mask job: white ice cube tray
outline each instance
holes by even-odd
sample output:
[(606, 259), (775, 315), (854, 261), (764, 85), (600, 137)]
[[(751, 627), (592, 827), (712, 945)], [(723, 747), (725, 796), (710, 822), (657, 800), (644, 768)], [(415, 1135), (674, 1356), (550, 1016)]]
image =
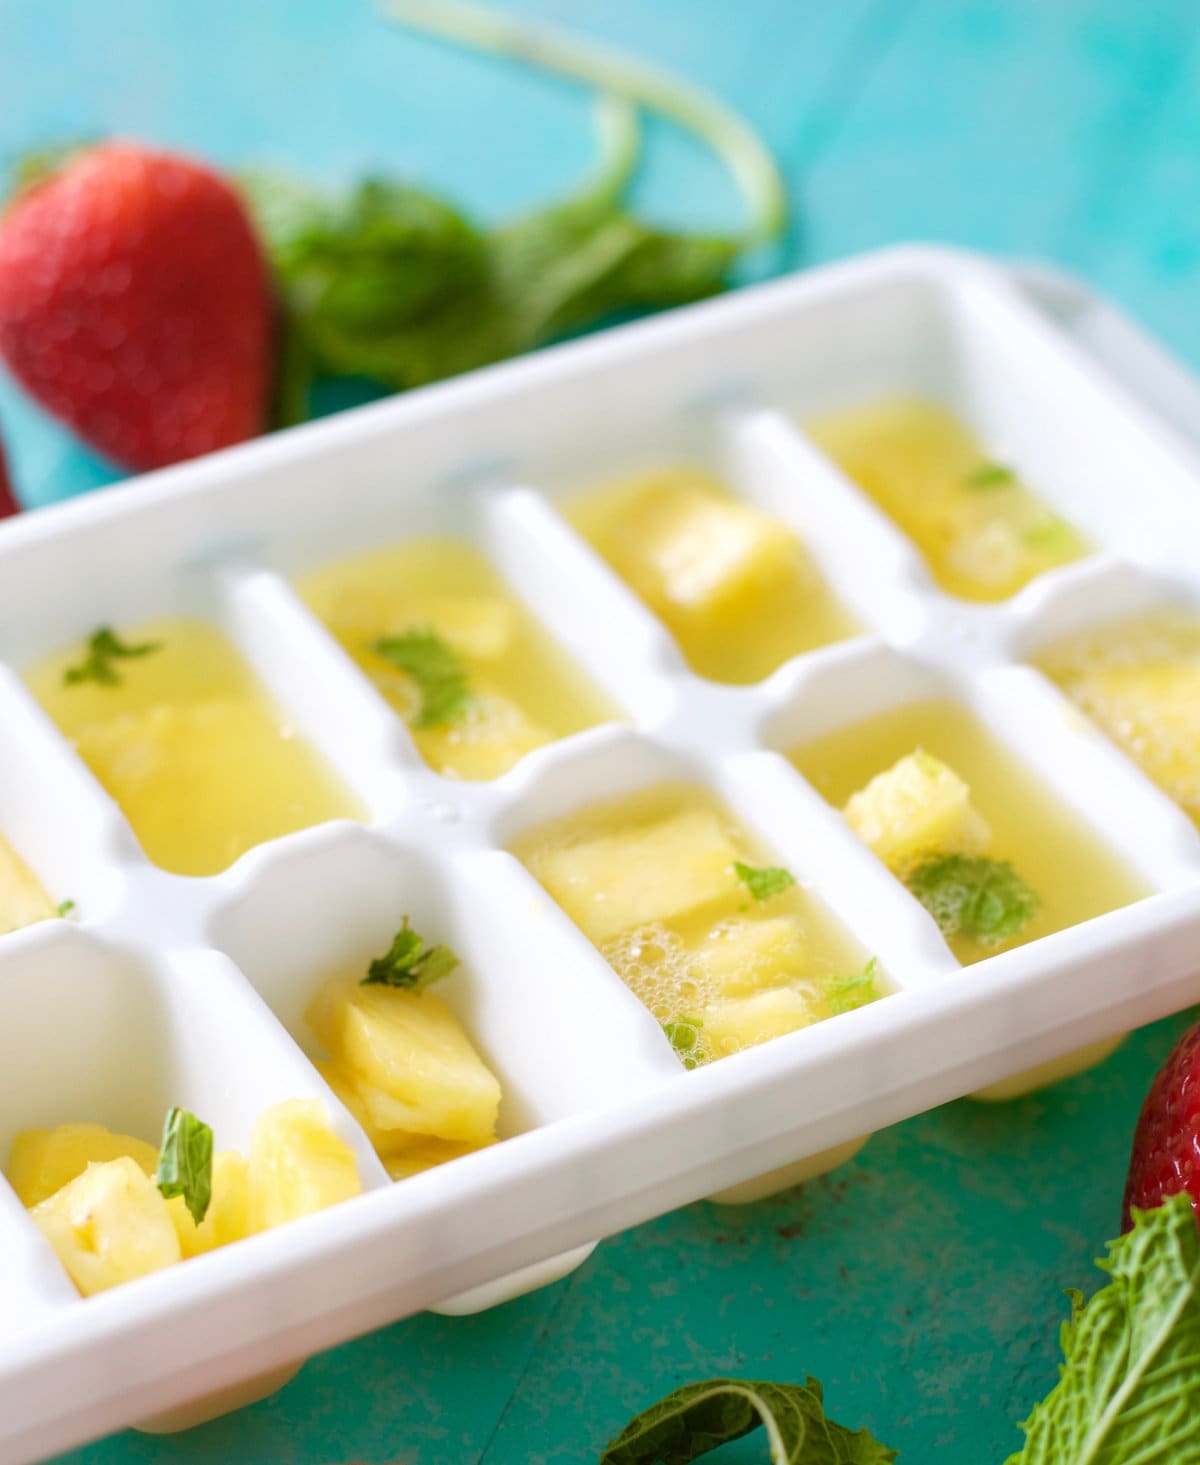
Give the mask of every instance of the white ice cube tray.
[[(1165, 598), (1195, 597), (1200, 580), (1200, 387), (1121, 318), (1070, 282), (1045, 272), (1010, 273), (963, 253), (919, 247), (810, 272), (227, 452), (0, 527), (0, 826), (54, 895), (78, 902), (78, 922), (53, 921), (0, 938), (0, 1157), (22, 1127), (88, 1119), (153, 1138), (168, 1104), (187, 1105), (214, 1125), (218, 1147), (245, 1146), (257, 1112), (284, 1097), (320, 1096), (358, 1155), (366, 1194), (322, 1214), (82, 1301), (6, 1184), (0, 1179), (0, 1460), (30, 1460), (135, 1421), (186, 1422), (264, 1391), (307, 1354), (430, 1305), (470, 1311), (562, 1274), (600, 1237), (706, 1194), (742, 1199), (832, 1162), (871, 1130), (1113, 1036), (1200, 998), (1200, 839), (1190, 822), (1020, 658), (1066, 630)], [(683, 1071), (655, 1021), (505, 847), (521, 829), (580, 805), (667, 779), (707, 785), (877, 954), (895, 991), (883, 1000), (691, 1073)], [(371, 811), (367, 827), (335, 822), (265, 844), (212, 880), (175, 877), (149, 864), (121, 815), (23, 687), (22, 666), (97, 627), (185, 613), (218, 623)], [(962, 971), (927, 915), (781, 755), (796, 742), (904, 701), (935, 694), (965, 702), (1142, 874), (1153, 896)], [(294, 594), (292, 576), (347, 554), (434, 533), (473, 541), (626, 717), (538, 750), (493, 784), (451, 783), (423, 765), (405, 728)], [(714, 467), (736, 491), (795, 527), (864, 634), (795, 659), (756, 687), (715, 686), (688, 671), (668, 634), (560, 518), (555, 501), (582, 483), (681, 459)], [(301, 1013), (320, 973), (383, 949), (403, 914), (463, 957), (444, 990), (503, 1082), (502, 1144), (395, 1185), (314, 1069)], [(1100, 549), (996, 606), (966, 605), (937, 591), (915, 549), (802, 434), (806, 415), (902, 392), (940, 398)]]

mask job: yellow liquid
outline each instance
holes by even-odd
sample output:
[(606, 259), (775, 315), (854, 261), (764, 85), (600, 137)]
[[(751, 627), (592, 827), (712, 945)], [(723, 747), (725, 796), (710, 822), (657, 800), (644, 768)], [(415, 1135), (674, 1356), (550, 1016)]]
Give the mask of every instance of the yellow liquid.
[(884, 510), (921, 551), (937, 583), (948, 593), (970, 601), (992, 602), (1009, 597), (1039, 574), (1088, 555), (1090, 544), (1025, 486), (1010, 464), (992, 464), (983, 446), (956, 418), (931, 402), (897, 399), (824, 417), (805, 424), (805, 429), (819, 447)]
[(698, 674), (723, 683), (746, 684), (761, 680), (795, 655), (857, 634), (860, 627), (827, 586), (797, 537), (783, 525), (732, 497), (716, 478), (697, 468), (679, 466), (593, 489), (570, 500), (564, 508), (569, 520), (672, 632), (689, 664)]
[(58, 909), (32, 872), (12, 847), (0, 837), (0, 935), (58, 914)]
[(1200, 618), (1183, 612), (1161, 611), (1108, 623), (1052, 644), (1040, 653), (1035, 663), (1200, 827)]
[(760, 868), (776, 863), (707, 791), (687, 785), (667, 785), (585, 808), (524, 833), (512, 850), (583, 931), (637, 997), (661, 1023), (696, 1023), (700, 1039), (697, 1057), (704, 1062), (806, 1025), (880, 995), (878, 981), (860, 981), (868, 956), (811, 894), (794, 884), (764, 900), (756, 900), (732, 868), (735, 859)]
[(120, 633), (126, 643), (158, 642), (161, 648), (148, 656), (114, 662), (119, 685), (65, 684), (64, 672), (84, 660), (87, 648), (81, 644), (40, 661), (25, 674), (30, 688), (128, 818), (148, 857), (163, 868), (183, 875), (210, 875), (225, 869), (244, 852), (267, 840), (333, 818), (362, 818), (365, 812), (320, 754), (300, 737), (227, 639), (211, 625), (181, 618), (145, 625)]
[(789, 755), (806, 779), (833, 805), (842, 809), (850, 796), (918, 747), (947, 764), (969, 787), (973, 805), (991, 827), (991, 841), (981, 854), (1010, 863), (1041, 900), (1039, 910), (1019, 934), (995, 945), (958, 935), (947, 940), (958, 961), (968, 964), (1131, 903), (1150, 893), (1144, 882), (994, 736), (958, 703), (938, 700), (908, 704), (841, 729), (793, 749)]
[[(443, 775), (475, 781), (498, 777), (534, 748), (618, 716), (613, 707), (529, 614), (479, 552), (456, 540), (416, 540), (326, 567), (301, 579), (297, 588), (309, 606), (398, 713), (408, 722), (419, 751), (431, 767)], [(434, 727), (418, 726), (422, 695), (416, 681), (370, 649), (375, 638), (400, 635), (430, 626), (455, 652), (465, 668), (471, 699), (459, 716)]]

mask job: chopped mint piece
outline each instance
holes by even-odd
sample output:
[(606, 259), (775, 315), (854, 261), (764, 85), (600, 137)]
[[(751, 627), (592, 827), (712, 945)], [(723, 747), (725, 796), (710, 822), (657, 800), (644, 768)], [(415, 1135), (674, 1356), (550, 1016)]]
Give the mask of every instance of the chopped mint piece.
[(409, 918), (405, 916), (388, 952), (372, 961), (361, 985), (385, 985), (413, 991), (420, 991), (448, 975), (459, 965), (459, 959), (447, 945), (426, 946), (423, 938), (410, 927)]
[(57, 907), (57, 915), (61, 918), (65, 919), (72, 915), (76, 908), (76, 902), (72, 899), (66, 899), (59, 903)]
[(202, 1222), (211, 1202), (213, 1147), (213, 1131), (187, 1110), (174, 1107), (169, 1110), (165, 1121), (155, 1183), (165, 1199), (183, 1196), (186, 1207), (197, 1225)]
[(848, 976), (827, 978), (824, 984), (831, 1012), (836, 1015), (865, 1005), (877, 999), (879, 995), (876, 984), (879, 968), (878, 958), (872, 957), (861, 972)]
[(735, 861), (733, 865), (734, 872), (739, 881), (745, 886), (756, 901), (765, 902), (795, 884), (794, 878), (789, 871), (781, 867), (753, 867), (740, 861)]
[(1023, 532), (1022, 538), (1029, 547), (1049, 553), (1068, 553), (1075, 548), (1075, 533), (1071, 525), (1057, 515), (1050, 515), (1046, 521), (1030, 527)]
[(471, 707), (476, 699), (468, 686), (468, 671), (459, 656), (431, 625), (413, 628), (401, 635), (378, 638), (370, 643), (370, 649), (416, 681), (423, 701), (413, 723), (419, 728), (428, 728), (447, 724), (460, 719)]
[(935, 857), (918, 866), (907, 877), (908, 888), (936, 920), (943, 934), (949, 937), (962, 935), (986, 945), (998, 944), (1020, 933), (1037, 912), (1041, 900), (1008, 862), (955, 854)]
[(1002, 464), (994, 462), (984, 462), (971, 471), (964, 480), (966, 486), (971, 489), (984, 490), (1008, 486), (1015, 481), (1016, 475), (1012, 469)]
[(678, 1021), (662, 1024), (663, 1032), (685, 1068), (694, 1069), (702, 1064), (705, 1060), (702, 1025), (698, 1019), (683, 1019)]
[(89, 638), (87, 655), (81, 663), (67, 668), (62, 676), (64, 685), (73, 686), (92, 681), (101, 686), (118, 686), (122, 679), (112, 663), (116, 660), (141, 658), (161, 650), (161, 642), (149, 642), (133, 645), (123, 642), (110, 627), (101, 627)]

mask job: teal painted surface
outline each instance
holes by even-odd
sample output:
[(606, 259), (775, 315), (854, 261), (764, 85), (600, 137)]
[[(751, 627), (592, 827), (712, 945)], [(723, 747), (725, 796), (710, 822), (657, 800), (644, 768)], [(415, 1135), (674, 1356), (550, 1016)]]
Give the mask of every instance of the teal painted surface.
[[(1142, 1093), (1182, 1019), (1141, 1032), (1109, 1063), (1042, 1096), (993, 1109), (961, 1103), (875, 1136), (859, 1160), (830, 1178), (740, 1212), (698, 1205), (608, 1241), (572, 1279), (477, 1319), (416, 1318), (315, 1360), (276, 1397), (226, 1420), (170, 1440), (127, 1435), (66, 1457), (80, 1465), (404, 1460), (409, 1465), (522, 1465), (589, 1460), (632, 1411), (680, 1382), (714, 1373), (822, 1379), (837, 1417), (870, 1426), (914, 1465), (998, 1465), (1019, 1440), (1013, 1424), (1054, 1381), (1063, 1287), (1096, 1285), (1090, 1262), (1116, 1225), (1128, 1140)], [(521, 0), (520, 10), (571, 23), (668, 63), (736, 103), (761, 129), (783, 162), (802, 225), (793, 263), (821, 261), (906, 237), (941, 238), (1010, 255), (1048, 257), (1083, 272), (1200, 365), (1200, 15), (1184, 0), (625, 0)], [(431, 182), (490, 217), (530, 204), (565, 185), (590, 157), (587, 107), (573, 91), (390, 32), (348, 0), (210, 0), (204, 7), (152, 0), (0, 0), (0, 155), (48, 139), (117, 130), (193, 149), (224, 163), (280, 162), (334, 181), (379, 167)], [(0, 381), (0, 423), (29, 503), (81, 491), (111, 477)], [(715, 167), (680, 141), (654, 131), (640, 198), (655, 216), (698, 223), (730, 220), (737, 203)], [(763, 1458), (750, 1442), (723, 1454), (730, 1463)]]

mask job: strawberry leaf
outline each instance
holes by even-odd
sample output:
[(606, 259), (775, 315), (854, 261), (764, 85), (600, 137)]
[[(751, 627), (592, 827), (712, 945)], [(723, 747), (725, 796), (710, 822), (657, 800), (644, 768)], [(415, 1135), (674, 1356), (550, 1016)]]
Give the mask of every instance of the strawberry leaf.
[(1026, 1444), (1006, 1465), (1180, 1465), (1200, 1465), (1200, 1415), (1195, 1408), (1196, 1381), (1200, 1376), (1200, 1234), (1189, 1196), (1179, 1194), (1152, 1211), (1134, 1211), (1134, 1229), (1110, 1244), (1108, 1257), (1097, 1264), (1111, 1276), (1111, 1282), (1083, 1305), (1077, 1294), (1072, 1297), (1072, 1317), (1062, 1328), (1063, 1363), (1060, 1382), (1024, 1423)]
[(852, 1432), (825, 1416), (821, 1387), (811, 1376), (804, 1386), (717, 1379), (681, 1387), (635, 1417), (601, 1454), (599, 1465), (683, 1465), (761, 1427), (766, 1433), (770, 1465), (888, 1465), (897, 1454), (881, 1445), (864, 1430)]

